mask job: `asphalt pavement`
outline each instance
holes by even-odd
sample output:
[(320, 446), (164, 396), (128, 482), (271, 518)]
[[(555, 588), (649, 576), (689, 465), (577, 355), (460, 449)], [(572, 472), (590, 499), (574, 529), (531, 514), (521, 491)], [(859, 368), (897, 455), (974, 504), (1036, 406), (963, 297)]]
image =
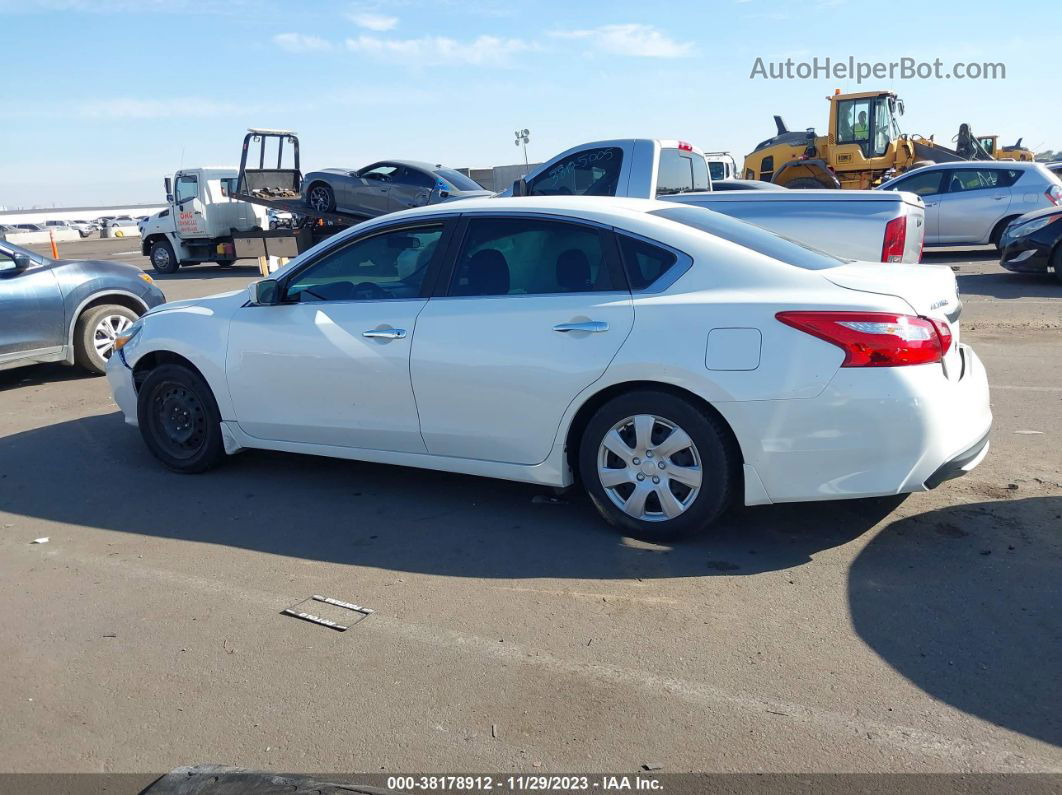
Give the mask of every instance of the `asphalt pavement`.
[[(650, 760), (666, 771), (1062, 772), (1062, 284), (1052, 279), (1007, 274), (988, 250), (927, 253), (927, 261), (955, 267), (965, 305), (961, 331), (988, 367), (995, 418), (990, 455), (974, 473), (929, 492), (902, 498), (737, 509), (709, 537), (673, 548), (649, 545), (616, 536), (578, 493), (543, 502), (534, 486), (379, 465), (260, 452), (243, 453), (209, 475), (181, 476), (162, 470), (115, 407), (105, 380), (54, 364), (0, 372), (0, 771), (161, 773), (179, 765), (212, 762), (287, 771), (438, 772), (634, 771)], [(156, 279), (171, 300), (243, 287), (258, 268), (208, 265)], [(315, 593), (355, 602), (376, 611), (342, 633), (281, 613)], [(63, 244), (63, 256), (118, 259), (149, 268), (135, 238)]]

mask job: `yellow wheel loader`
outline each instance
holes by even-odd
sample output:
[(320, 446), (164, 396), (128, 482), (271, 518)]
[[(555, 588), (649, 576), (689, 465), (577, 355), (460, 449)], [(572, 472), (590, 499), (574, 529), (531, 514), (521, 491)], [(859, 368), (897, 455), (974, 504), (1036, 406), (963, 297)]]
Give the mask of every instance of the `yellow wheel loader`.
[(1035, 161), (1035, 153), (1031, 150), (1022, 146), (1022, 137), (1012, 146), (998, 147), (998, 135), (978, 136), (978, 141), (981, 146), (994, 160), (1010, 160), (1030, 162)]
[(904, 109), (903, 101), (893, 92), (877, 91), (843, 94), (839, 91), (827, 98), (830, 103), (828, 135), (819, 136), (812, 127), (802, 132), (789, 130), (780, 116), (774, 116), (778, 134), (759, 144), (744, 160), (742, 178), (771, 182), (791, 188), (826, 188), (869, 189), (900, 173), (929, 163), (968, 160), (992, 159), (964, 123), (960, 128), (955, 149), (948, 148), (929, 138), (901, 133), (897, 121)]

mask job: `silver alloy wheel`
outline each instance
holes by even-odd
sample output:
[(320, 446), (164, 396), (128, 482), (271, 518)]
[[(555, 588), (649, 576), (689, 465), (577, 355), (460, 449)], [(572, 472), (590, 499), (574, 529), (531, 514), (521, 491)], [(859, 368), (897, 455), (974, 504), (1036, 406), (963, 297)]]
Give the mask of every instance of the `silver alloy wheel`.
[(170, 255), (168, 249), (164, 246), (159, 245), (152, 250), (151, 255), (152, 264), (159, 270), (163, 270), (169, 265), (170, 259)]
[(597, 459), (598, 478), (607, 496), (619, 508), (632, 517), (643, 521), (658, 522), (670, 520), (684, 513), (695, 501), (702, 485), (701, 457), (691, 437), (675, 423), (656, 415), (640, 414), (621, 420), (606, 433), (599, 447)]
[(311, 190), (308, 197), (308, 203), (311, 207), (320, 212), (326, 212), (330, 203), (330, 191), (326, 186), (318, 185)]
[(93, 342), (96, 353), (104, 360), (109, 359), (117, 336), (131, 326), (133, 321), (123, 315), (111, 314), (101, 318), (93, 333)]

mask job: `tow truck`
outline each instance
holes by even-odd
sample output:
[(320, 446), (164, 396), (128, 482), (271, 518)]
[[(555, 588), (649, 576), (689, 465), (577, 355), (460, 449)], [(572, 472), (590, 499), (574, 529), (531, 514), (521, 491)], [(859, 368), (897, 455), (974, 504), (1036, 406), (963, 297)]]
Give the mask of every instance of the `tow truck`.
[[(238, 259), (258, 259), (265, 275), (270, 263), (296, 256), (316, 243), (365, 219), (342, 211), (320, 212), (302, 202), (298, 136), (294, 131), (251, 128), (244, 137), (240, 166), (182, 169), (164, 180), (167, 208), (139, 223), (143, 254), (149, 257), (157, 273), (174, 274), (180, 267), (209, 262), (229, 267)], [(270, 224), (270, 211), (291, 214), (291, 227)], [(291, 152), (292, 166), (284, 166), (285, 151)], [(275, 141), (275, 167), (268, 146)], [(250, 151), (258, 143), (258, 152)]]

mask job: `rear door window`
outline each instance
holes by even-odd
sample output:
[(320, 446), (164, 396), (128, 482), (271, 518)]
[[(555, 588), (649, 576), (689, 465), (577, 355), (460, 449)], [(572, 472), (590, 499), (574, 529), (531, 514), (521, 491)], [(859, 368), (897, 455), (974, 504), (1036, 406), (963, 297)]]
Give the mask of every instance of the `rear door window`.
[(616, 195), (623, 158), (623, 150), (618, 147), (602, 147), (578, 152), (548, 167), (546, 171), (528, 181), (528, 195), (581, 195), (612, 196)]
[(454, 296), (534, 295), (625, 290), (614, 275), (608, 256), (607, 233), (598, 228), (575, 223), (521, 218), (471, 218), (452, 278), (448, 294)]

